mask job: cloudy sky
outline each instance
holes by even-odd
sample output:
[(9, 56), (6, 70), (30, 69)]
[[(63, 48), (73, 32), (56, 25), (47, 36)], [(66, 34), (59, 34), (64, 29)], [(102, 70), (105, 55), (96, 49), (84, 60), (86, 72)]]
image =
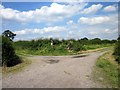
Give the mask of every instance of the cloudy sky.
[(51, 38), (49, 37), (63, 39), (61, 38), (68, 39), (72, 38), (76, 39), (79, 39), (85, 37), (92, 39), (90, 38), (95, 38), (97, 37), (103, 39), (116, 39), (118, 36), (118, 4), (114, 2), (88, 2), (90, 3), (84, 2), (79, 2), (81, 3), (75, 2), (74, 3), (68, 2), (63, 3), (61, 2), (22, 2), (24, 3), (16, 2), (5, 2), (7, 3), (2, 3), (2, 5), (0, 5), (0, 17), (2, 17), (2, 32), (0, 32), (1, 33), (5, 30), (9, 29), (10, 30), (17, 34), (15, 40), (28, 40), (42, 38)]

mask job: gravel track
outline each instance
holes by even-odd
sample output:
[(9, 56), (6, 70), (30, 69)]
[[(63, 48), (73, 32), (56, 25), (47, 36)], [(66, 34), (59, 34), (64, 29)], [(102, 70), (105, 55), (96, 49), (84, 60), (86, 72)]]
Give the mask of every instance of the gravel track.
[(65, 56), (38, 56), (26, 57), (29, 59), (34, 61), (31, 65), (27, 66), (23, 71), (13, 74), (9, 74), (3, 77), (2, 80), (3, 88), (102, 88), (103, 86), (97, 83), (92, 80), (91, 76), (92, 71), (94, 68), (95, 63), (98, 57), (102, 55), (105, 52), (98, 51), (97, 52), (93, 52), (86, 55)]

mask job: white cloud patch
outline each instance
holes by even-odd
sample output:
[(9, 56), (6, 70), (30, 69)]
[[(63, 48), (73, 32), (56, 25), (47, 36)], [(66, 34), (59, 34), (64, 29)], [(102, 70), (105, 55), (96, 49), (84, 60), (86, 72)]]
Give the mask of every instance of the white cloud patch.
[(59, 32), (69, 30), (65, 27), (61, 26), (57, 26), (53, 27), (46, 27), (42, 29), (27, 29), (16, 31), (14, 33), (19, 35), (30, 34), (43, 34), (51, 32)]
[(82, 11), (80, 12), (83, 14), (94, 14), (95, 13), (103, 7), (103, 5), (99, 4), (95, 4), (91, 6), (87, 8), (86, 8)]
[(117, 10), (117, 7), (113, 5), (108, 5), (110, 6), (106, 6), (103, 10), (103, 11), (108, 12), (112, 12)]
[(67, 4), (68, 5), (64, 4), (53, 3), (49, 6), (42, 6), (41, 8), (33, 10), (25, 11), (21, 11), (23, 12), (16, 10), (14, 10), (10, 8), (6, 8), (1, 5), (0, 6), (0, 13), (1, 11), (0, 15), (2, 18), (12, 20), (16, 20), (22, 22), (30, 22), (28, 21), (37, 22), (47, 21), (49, 22), (54, 21), (52, 22), (57, 21), (59, 21), (72, 16), (77, 13), (82, 9), (84, 8), (86, 4), (73, 4), (75, 5)]
[(69, 20), (69, 21), (65, 23), (67, 24), (69, 29), (73, 30), (77, 29), (79, 25), (77, 24), (79, 23), (75, 23), (73, 20)]
[(98, 33), (99, 32), (91, 31), (90, 34), (93, 35), (97, 35)]
[(66, 23), (69, 25), (73, 24), (74, 23), (73, 20), (70, 20)]
[(105, 29), (103, 32), (107, 34), (111, 34), (119, 32), (118, 31), (117, 27), (116, 29), (111, 29), (113, 30), (109, 29)]
[(73, 34), (73, 31), (69, 31), (68, 34), (71, 35)]
[(107, 22), (111, 19), (109, 17), (105, 16), (101, 16), (99, 17), (91, 17), (93, 18), (87, 17), (83, 17), (79, 18), (78, 22), (80, 23), (92, 25), (99, 24), (106, 22)]

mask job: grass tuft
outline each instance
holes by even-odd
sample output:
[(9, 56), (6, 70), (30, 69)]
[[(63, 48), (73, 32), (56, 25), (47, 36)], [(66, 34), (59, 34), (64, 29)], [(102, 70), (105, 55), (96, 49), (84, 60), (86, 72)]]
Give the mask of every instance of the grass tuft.
[[(114, 52), (111, 51), (109, 52), (108, 52), (103, 55), (99, 57), (96, 63), (96, 66), (94, 72), (94, 80), (101, 82), (102, 84), (107, 86), (108, 87), (117, 88), (119, 83), (118, 82), (118, 65), (116, 61), (115, 63), (115, 59), (113, 55), (111, 54)], [(102, 80), (99, 79), (103, 78), (102, 79)]]
[(19, 64), (12, 67), (8, 67), (2, 68), (2, 72), (4, 75), (10, 73), (16, 73), (22, 71), (24, 68), (32, 63), (32, 61), (27, 59), (28, 58), (22, 57), (22, 63)]

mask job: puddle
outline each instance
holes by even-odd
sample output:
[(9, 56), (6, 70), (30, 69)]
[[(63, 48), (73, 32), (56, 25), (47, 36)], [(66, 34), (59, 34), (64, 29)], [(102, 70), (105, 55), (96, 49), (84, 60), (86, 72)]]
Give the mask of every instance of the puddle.
[(80, 55), (78, 56), (74, 56), (71, 58), (76, 58), (85, 57), (89, 55)]
[(50, 59), (52, 60), (48, 60), (44, 62), (51, 64), (58, 63), (60, 61), (58, 60), (54, 60)]

